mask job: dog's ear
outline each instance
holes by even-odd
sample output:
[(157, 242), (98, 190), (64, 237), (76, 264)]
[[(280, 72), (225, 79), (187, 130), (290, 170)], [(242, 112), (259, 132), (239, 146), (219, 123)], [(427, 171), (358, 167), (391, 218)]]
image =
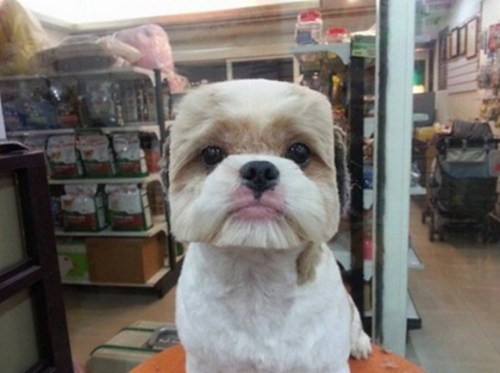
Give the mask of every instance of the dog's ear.
[(338, 191), (341, 210), (341, 215), (343, 216), (347, 214), (350, 208), (351, 188), (350, 176), (347, 161), (347, 141), (345, 132), (338, 126), (334, 125), (334, 150), (337, 184)]

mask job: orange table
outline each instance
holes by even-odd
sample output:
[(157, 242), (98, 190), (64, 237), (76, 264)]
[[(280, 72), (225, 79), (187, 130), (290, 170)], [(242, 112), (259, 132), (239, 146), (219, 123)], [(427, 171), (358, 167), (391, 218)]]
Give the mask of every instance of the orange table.
[[(425, 373), (422, 369), (412, 364), (406, 360), (377, 346), (373, 346), (373, 353), (368, 360), (358, 360), (350, 359), (349, 364), (352, 373)], [(167, 349), (151, 358), (132, 370), (131, 373), (185, 373), (185, 354), (184, 350), (180, 344)]]

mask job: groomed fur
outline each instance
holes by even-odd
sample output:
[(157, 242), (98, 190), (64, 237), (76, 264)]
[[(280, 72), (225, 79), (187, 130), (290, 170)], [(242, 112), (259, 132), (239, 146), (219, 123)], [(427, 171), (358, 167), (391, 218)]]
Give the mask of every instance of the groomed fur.
[[(335, 143), (330, 104), (321, 94), (292, 84), (260, 80), (222, 82), (200, 88), (185, 97), (171, 132), (169, 168), (171, 182), (169, 192), (173, 232), (178, 240), (190, 242), (177, 291), (177, 323), (180, 336), (186, 350), (188, 373), (315, 372), (348, 373), (347, 360), (350, 352), (357, 357), (366, 357), (370, 351), (369, 339), (362, 330), (357, 312), (343, 286), (333, 254), (324, 243), (337, 232), (341, 210), (345, 211), (349, 197), (348, 178), (343, 141)], [(270, 162), (279, 172), (277, 183), (258, 197), (245, 185), (239, 172), (244, 166), (255, 161)], [(306, 165), (299, 165), (286, 157), (291, 146), (298, 143), (305, 144), (312, 154)], [(217, 165), (207, 166), (201, 156), (203, 149), (210, 146), (221, 148), (226, 156)]]

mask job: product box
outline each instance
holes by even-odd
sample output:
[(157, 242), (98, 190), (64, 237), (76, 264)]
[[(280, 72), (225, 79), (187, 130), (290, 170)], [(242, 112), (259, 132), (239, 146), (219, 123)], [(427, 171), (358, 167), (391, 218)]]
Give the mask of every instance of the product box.
[(108, 137), (106, 135), (94, 134), (87, 135), (83, 135), (78, 137), (79, 144), (78, 146), (85, 171), (87, 177), (110, 177), (116, 174), (116, 169), (113, 154)]
[(100, 231), (106, 227), (104, 203), (104, 195), (101, 188), (96, 185), (66, 185), (65, 190), (66, 194), (61, 197), (61, 207), (63, 218), (63, 225), (65, 230), (70, 231)]
[(86, 250), (86, 245), (84, 240), (69, 240), (65, 241), (57, 241), (57, 251), (59, 267), (61, 278), (62, 281), (69, 280), (88, 280), (89, 276), (87, 255)]
[(352, 46), (351, 55), (357, 57), (372, 58), (376, 58), (376, 37), (373, 35), (355, 34), (352, 39)]
[(52, 136), (48, 138), (46, 148), (46, 153), (50, 171), (51, 177), (57, 179), (77, 178), (83, 176), (83, 169), (76, 147), (76, 137), (73, 135), (66, 135), (62, 136)]
[(106, 187), (108, 210), (110, 218), (110, 222), (113, 230), (122, 231), (127, 231), (148, 230), (152, 225), (152, 219), (146, 190), (136, 185), (130, 185), (107, 185)]
[(153, 237), (145, 238), (89, 238), (86, 242), (89, 265), (89, 270), (90, 280), (96, 282), (129, 283), (145, 283), (164, 266), (165, 248), (165, 235), (160, 233)]
[[(146, 321), (138, 321), (123, 329), (104, 344), (98, 346), (92, 351), (87, 366), (88, 373), (128, 373), (135, 367), (164, 349), (173, 345), (179, 343), (175, 325)], [(153, 342), (163, 340), (160, 346)]]

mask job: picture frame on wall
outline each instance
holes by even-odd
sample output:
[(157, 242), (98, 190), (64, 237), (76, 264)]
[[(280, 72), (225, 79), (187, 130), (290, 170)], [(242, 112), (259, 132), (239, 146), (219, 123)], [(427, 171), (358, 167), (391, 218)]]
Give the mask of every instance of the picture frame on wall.
[(451, 30), (451, 41), (450, 39), (451, 46), (450, 44), (451, 48), (450, 54), (451, 58), (457, 57), (458, 55), (458, 28), (455, 28)]
[(466, 57), (468, 58), (472, 58), (476, 56), (477, 52), (477, 39), (478, 19), (476, 18), (471, 19), (466, 25), (467, 30), (466, 32), (467, 36), (466, 49)]
[(458, 33), (458, 55), (461, 56), (466, 54), (467, 32), (467, 28), (465, 24), (464, 26), (460, 27)]

